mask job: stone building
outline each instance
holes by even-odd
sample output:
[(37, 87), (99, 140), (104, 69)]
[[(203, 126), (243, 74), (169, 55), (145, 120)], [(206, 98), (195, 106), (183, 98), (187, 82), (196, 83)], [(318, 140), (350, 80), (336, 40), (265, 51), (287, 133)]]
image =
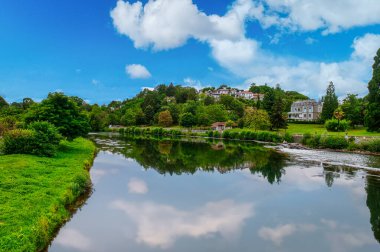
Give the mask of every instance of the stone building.
[(321, 111), (322, 113), (323, 102), (319, 101), (318, 102), (314, 100), (304, 100), (300, 101), (293, 102), (291, 109), (291, 110), (288, 114), (288, 119), (292, 120), (307, 121), (311, 121), (318, 120), (320, 117)]

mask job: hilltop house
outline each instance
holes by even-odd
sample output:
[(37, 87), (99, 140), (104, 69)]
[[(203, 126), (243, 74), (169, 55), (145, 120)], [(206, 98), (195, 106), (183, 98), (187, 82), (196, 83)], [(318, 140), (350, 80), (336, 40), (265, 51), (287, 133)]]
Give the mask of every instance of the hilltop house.
[(237, 98), (241, 98), (249, 100), (253, 100), (256, 102), (259, 100), (263, 100), (264, 98), (264, 94), (254, 93), (247, 91), (239, 90), (235, 88), (227, 88), (229, 89), (224, 88), (223, 89), (219, 89), (211, 91), (211, 90), (206, 92), (206, 94), (215, 98), (215, 99), (219, 99), (221, 95), (229, 95)]
[(298, 101), (294, 102), (291, 106), (291, 110), (288, 114), (288, 119), (294, 120), (305, 121), (309, 121), (318, 120), (322, 111), (323, 106), (323, 102), (319, 101), (317, 102), (314, 100), (301, 100), (303, 101)]

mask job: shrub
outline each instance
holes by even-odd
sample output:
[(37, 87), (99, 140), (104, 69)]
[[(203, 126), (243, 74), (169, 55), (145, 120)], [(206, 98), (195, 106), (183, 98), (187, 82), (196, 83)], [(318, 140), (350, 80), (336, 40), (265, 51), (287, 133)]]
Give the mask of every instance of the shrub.
[(213, 136), (213, 137), (218, 138), (222, 137), (221, 136), (220, 132), (218, 131), (214, 131)]
[(349, 127), (350, 122), (346, 120), (341, 120), (339, 121), (335, 119), (330, 119), (332, 120), (327, 120), (325, 123), (325, 128), (329, 131), (338, 132), (342, 132), (346, 131)]
[(222, 137), (228, 139), (229, 139), (230, 135), (230, 131), (229, 130), (225, 130), (222, 134)]
[(16, 130), (11, 130), (7, 131), (4, 135), (3, 142), (3, 150), (4, 154), (31, 154), (33, 150), (33, 145), (35, 138), (35, 133), (33, 130), (21, 129), (14, 129)]
[(363, 150), (374, 152), (380, 152), (380, 139), (375, 139), (377, 140), (368, 141), (360, 143), (359, 148)]
[(294, 141), (294, 137), (290, 134), (287, 132), (286, 134), (285, 132), (284, 139), (285, 141), (289, 143), (295, 142)]
[(347, 140), (344, 137), (340, 136), (327, 136), (320, 139), (320, 146), (324, 148), (337, 149), (343, 149), (347, 148), (349, 144)]
[(307, 141), (312, 138), (312, 135), (310, 133), (306, 133), (302, 135), (304, 136), (303, 137), (301, 142), (303, 143), (301, 144), (307, 145)]
[(45, 122), (32, 122), (27, 128), (35, 132), (34, 137), (35, 137), (34, 141), (32, 154), (43, 156), (52, 156), (56, 154), (57, 148), (62, 137), (59, 133), (57, 129), (51, 123)]
[(21, 129), (11, 130), (7, 132), (4, 136), (4, 140), (3, 149), (4, 154), (32, 154), (42, 156), (52, 156), (56, 153), (59, 143), (62, 138), (57, 129), (51, 124), (47, 122), (35, 122), (29, 125), (28, 129)]

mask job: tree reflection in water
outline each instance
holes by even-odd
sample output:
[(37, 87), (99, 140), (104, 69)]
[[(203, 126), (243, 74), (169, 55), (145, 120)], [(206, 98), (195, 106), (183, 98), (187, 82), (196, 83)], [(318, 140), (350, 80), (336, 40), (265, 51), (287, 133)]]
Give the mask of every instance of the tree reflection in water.
[(379, 178), (380, 173), (370, 172), (367, 176), (366, 190), (367, 194), (367, 198), (366, 202), (368, 209), (369, 207), (370, 215), (370, 222), (372, 226), (372, 230), (374, 234), (375, 239), (379, 242), (380, 242), (380, 176)]
[[(183, 174), (193, 174), (198, 171), (226, 173), (239, 169), (249, 169), (252, 174), (261, 174), (270, 184), (281, 182), (281, 176), (285, 174), (286, 156), (273, 150), (254, 143), (234, 142), (208, 142), (202, 139), (181, 140), (147, 139), (125, 139), (121, 142), (120, 139), (113, 139), (108, 136), (102, 138), (98, 134), (95, 139), (98, 145), (104, 150), (117, 154), (122, 154), (124, 157), (133, 159), (146, 169), (153, 169), (162, 174), (178, 175)], [(366, 203), (370, 213), (370, 221), (374, 235), (377, 241), (380, 242), (380, 172), (369, 171), (366, 176), (366, 186), (367, 198)], [(335, 179), (339, 179), (342, 175), (347, 179), (357, 177), (357, 170), (346, 166), (324, 165), (323, 169), (326, 185), (332, 187)]]
[(286, 156), (271, 149), (265, 148), (260, 145), (252, 143), (236, 142), (209, 142), (202, 140), (196, 140), (184, 141), (180, 140), (146, 139), (128, 138), (125, 145), (122, 148), (117, 141), (109, 142), (106, 137), (103, 143), (102, 139), (96, 143), (103, 148), (114, 153), (121, 154), (127, 158), (131, 158), (135, 160), (146, 169), (155, 169), (158, 173), (163, 174), (177, 175), (184, 174), (193, 174), (198, 171), (226, 173), (239, 169), (249, 169), (252, 174), (260, 174), (267, 179), (269, 183), (280, 182), (282, 176), (285, 172), (284, 168), (286, 159)]

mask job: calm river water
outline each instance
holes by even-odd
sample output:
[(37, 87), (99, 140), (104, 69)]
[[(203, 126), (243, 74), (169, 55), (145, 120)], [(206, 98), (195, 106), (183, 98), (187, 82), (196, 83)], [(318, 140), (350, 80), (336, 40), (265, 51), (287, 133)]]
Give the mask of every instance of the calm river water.
[(48, 250), (53, 252), (74, 251), (192, 251), (337, 251), (380, 251), (380, 173), (369, 168), (380, 168), (380, 157), (327, 152), (283, 149), (280, 152), (251, 143), (239, 143), (207, 142), (199, 140), (184, 141), (120, 139), (116, 136), (92, 136), (101, 150), (97, 155), (91, 173), (94, 191), (86, 203), (60, 231)]

